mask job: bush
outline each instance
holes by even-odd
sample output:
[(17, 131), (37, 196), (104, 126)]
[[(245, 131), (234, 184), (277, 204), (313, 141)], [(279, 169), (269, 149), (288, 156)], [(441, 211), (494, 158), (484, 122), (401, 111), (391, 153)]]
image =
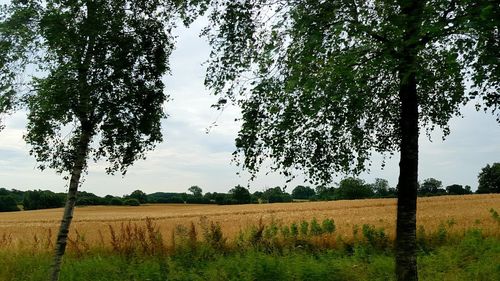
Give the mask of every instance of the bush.
[(123, 201), (123, 205), (132, 206), (140, 206), (140, 204), (139, 200), (135, 199), (136, 198), (132, 198), (130, 199), (125, 199), (127, 200)]
[(335, 224), (333, 219), (324, 219), (322, 223), (322, 227), (323, 231), (330, 234), (335, 232), (336, 228)]
[(0, 212), (19, 211), (20, 209), (18, 208), (16, 200), (11, 196), (9, 195), (3, 195), (5, 196), (0, 196)]
[(120, 198), (114, 197), (112, 198), (111, 199), (109, 203), (110, 205), (114, 205), (119, 206), (123, 205), (123, 201)]

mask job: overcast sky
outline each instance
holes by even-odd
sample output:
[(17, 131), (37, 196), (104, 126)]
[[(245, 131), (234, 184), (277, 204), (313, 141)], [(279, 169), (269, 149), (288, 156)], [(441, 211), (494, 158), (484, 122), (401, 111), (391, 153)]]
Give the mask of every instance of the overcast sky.
[[(176, 49), (171, 58), (172, 75), (165, 79), (167, 92), (172, 99), (164, 105), (169, 117), (163, 121), (164, 142), (147, 155), (147, 159), (136, 162), (129, 170), (126, 177), (106, 175), (104, 171), (106, 164), (102, 162), (89, 164), (89, 171), (81, 190), (95, 193), (102, 196), (107, 194), (120, 195), (128, 194), (134, 190), (140, 189), (147, 193), (159, 191), (170, 192), (185, 192), (192, 185), (198, 185), (206, 192), (225, 192), (237, 184), (248, 185), (248, 176), (244, 171), (240, 177), (236, 174), (240, 169), (231, 163), (234, 142), (239, 126), (235, 119), (239, 117), (239, 108), (229, 107), (221, 113), (209, 107), (218, 100), (206, 90), (203, 85), (204, 71), (202, 64), (208, 56), (209, 48), (204, 40), (197, 37), (204, 23), (198, 20), (190, 29), (180, 28), (175, 32), (178, 36)], [(500, 126), (492, 115), (475, 111), (471, 104), (463, 109), (464, 118), (454, 118), (451, 122), (451, 133), (443, 143), (440, 133), (435, 133), (431, 143), (424, 134), (420, 139), (420, 180), (431, 177), (441, 180), (444, 186), (456, 183), (477, 188), (477, 176), (481, 168), (494, 162), (500, 162)], [(21, 138), (25, 132), (26, 112), (18, 112), (10, 116), (1, 116), (8, 127), (0, 133), (0, 186), (9, 189), (48, 189), (59, 192), (67, 190), (67, 182), (52, 170), (38, 171), (33, 157), (28, 155), (29, 148)], [(398, 155), (390, 159), (384, 169), (380, 169), (380, 157), (374, 157), (371, 173), (364, 173), (360, 177), (371, 183), (377, 177), (388, 179), (392, 187), (396, 184), (398, 175)], [(285, 185), (285, 179), (276, 174), (266, 175), (262, 173), (250, 185), (251, 192), (278, 185)], [(303, 176), (288, 184), (288, 192), (297, 184), (303, 183)], [(211, 126), (215, 121), (217, 126)]]

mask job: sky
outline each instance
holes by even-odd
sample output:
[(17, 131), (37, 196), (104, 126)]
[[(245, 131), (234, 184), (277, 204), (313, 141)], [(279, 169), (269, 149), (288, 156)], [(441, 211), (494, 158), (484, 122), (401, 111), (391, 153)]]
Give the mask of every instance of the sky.
[[(160, 191), (165, 192), (186, 192), (191, 185), (198, 185), (206, 192), (226, 192), (237, 184), (248, 185), (252, 193), (270, 187), (287, 185), (287, 191), (291, 192), (294, 186), (304, 183), (305, 178), (300, 175), (293, 181), (287, 184), (285, 178), (275, 173), (267, 174), (265, 167), (255, 180), (250, 183), (248, 174), (231, 162), (232, 154), (235, 149), (234, 141), (240, 124), (236, 119), (241, 115), (238, 107), (230, 106), (221, 112), (209, 107), (218, 100), (203, 85), (205, 71), (203, 63), (208, 57), (209, 47), (205, 40), (197, 35), (206, 23), (202, 20), (198, 20), (189, 28), (180, 28), (176, 30), (177, 40), (176, 48), (171, 57), (171, 75), (165, 78), (166, 91), (171, 97), (164, 107), (169, 117), (162, 122), (164, 141), (153, 151), (147, 153), (147, 159), (138, 161), (130, 167), (126, 176), (105, 174), (106, 162), (89, 163), (89, 169), (80, 190), (94, 193), (101, 196), (108, 194), (122, 196), (138, 189), (148, 193)], [(443, 141), (439, 132), (433, 132), (431, 142), (424, 133), (420, 138), (420, 147), (419, 180), (432, 177), (442, 181), (444, 186), (455, 184), (470, 185), (474, 191), (477, 187), (477, 176), (483, 166), (500, 161), (500, 125), (490, 113), (477, 112), (472, 104), (462, 109), (463, 117), (453, 118), (450, 123), (451, 134)], [(26, 112), (17, 112), (11, 115), (1, 117), (6, 127), (0, 134), (0, 187), (23, 190), (36, 189), (47, 189), (58, 192), (66, 192), (68, 183), (52, 170), (38, 171), (36, 163), (22, 137), (25, 133)], [(392, 187), (397, 184), (399, 155), (397, 154), (388, 160), (385, 168), (381, 169), (381, 156), (375, 154), (370, 172), (364, 173), (358, 176), (368, 182), (373, 182), (375, 178), (386, 178)], [(343, 176), (336, 177), (338, 182)]]

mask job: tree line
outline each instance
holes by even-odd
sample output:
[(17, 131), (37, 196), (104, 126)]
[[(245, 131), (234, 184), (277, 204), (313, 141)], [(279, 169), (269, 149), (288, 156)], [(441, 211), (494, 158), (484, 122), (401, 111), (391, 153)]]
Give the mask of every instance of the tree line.
[[(347, 177), (334, 186), (319, 185), (314, 187), (303, 185), (298, 185), (292, 189), (291, 193), (286, 192), (286, 187), (278, 186), (251, 193), (249, 189), (241, 185), (237, 185), (225, 193), (213, 192), (204, 193), (201, 187), (195, 185), (188, 188), (187, 192), (178, 193), (172, 192), (156, 192), (148, 194), (140, 190), (136, 190), (129, 194), (120, 197), (111, 195), (101, 197), (92, 193), (83, 191), (78, 192), (76, 206), (106, 205), (121, 206), (137, 206), (148, 203), (214, 204), (223, 205), (267, 203), (274, 203), (298, 201), (321, 201), (378, 198), (397, 198), (397, 187), (391, 187), (386, 179), (377, 178), (373, 183), (367, 183), (362, 179), (354, 177)], [(0, 188), (0, 211), (20, 211), (19, 204), (26, 210), (30, 210), (63, 207), (67, 198), (66, 193), (57, 193), (47, 190), (37, 190), (23, 191)], [(473, 194), (471, 187), (466, 185), (455, 184), (444, 186), (440, 180), (433, 178), (427, 178), (418, 184), (418, 196), (460, 195)], [(483, 168), (478, 176), (479, 185), (475, 193), (500, 193), (500, 163), (494, 163)]]

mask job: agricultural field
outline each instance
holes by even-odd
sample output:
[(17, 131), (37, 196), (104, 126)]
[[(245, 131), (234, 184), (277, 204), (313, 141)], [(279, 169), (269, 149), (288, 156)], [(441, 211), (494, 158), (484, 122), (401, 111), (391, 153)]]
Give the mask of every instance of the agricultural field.
[[(107, 206), (80, 207), (75, 210), (74, 221), (61, 271), (60, 280), (75, 281), (148, 280), (152, 281), (179, 280), (245, 281), (258, 280), (281, 281), (298, 280), (395, 280), (394, 248), (392, 242), (394, 238), (396, 205), (395, 199), (369, 199), (351, 201), (305, 202), (224, 206), (208, 205), (159, 204), (130, 207)], [(500, 281), (500, 195), (483, 195), (449, 196), (420, 198), (418, 204), (418, 228), (417, 237), (420, 280), (473, 280)], [(62, 209), (50, 209), (7, 213), (0, 213), (0, 281), (46, 281), (50, 272), (55, 237)]]
[[(87, 247), (100, 246), (108, 247), (112, 230), (119, 230), (124, 224), (143, 224), (146, 218), (151, 219), (161, 234), (166, 245), (170, 245), (177, 229), (181, 227), (188, 227), (192, 224), (197, 229), (203, 221), (213, 222), (220, 225), (223, 235), (230, 241), (236, 239), (239, 234), (260, 223), (266, 224), (287, 225), (316, 218), (320, 222), (326, 219), (332, 219), (336, 225), (335, 235), (346, 240), (352, 239), (354, 229), (363, 225), (370, 225), (382, 229), (390, 240), (395, 238), (396, 199), (367, 199), (363, 200), (263, 204), (220, 206), (216, 205), (158, 204), (144, 205), (135, 207), (109, 206), (78, 207), (75, 211), (70, 238), (84, 240)], [(446, 226), (448, 232), (461, 236), (467, 229), (480, 228), (485, 236), (498, 236), (500, 232), (499, 224), (492, 216), (492, 210), (500, 211), (500, 195), (496, 194), (479, 195), (447, 196), (419, 198), (417, 226), (429, 233), (438, 231), (440, 227)], [(47, 249), (46, 245), (52, 245), (60, 220), (62, 208), (8, 213), (0, 213), (0, 242), (3, 250), (12, 249), (33, 249), (38, 243), (40, 250)], [(197, 231), (197, 236), (202, 235)]]

